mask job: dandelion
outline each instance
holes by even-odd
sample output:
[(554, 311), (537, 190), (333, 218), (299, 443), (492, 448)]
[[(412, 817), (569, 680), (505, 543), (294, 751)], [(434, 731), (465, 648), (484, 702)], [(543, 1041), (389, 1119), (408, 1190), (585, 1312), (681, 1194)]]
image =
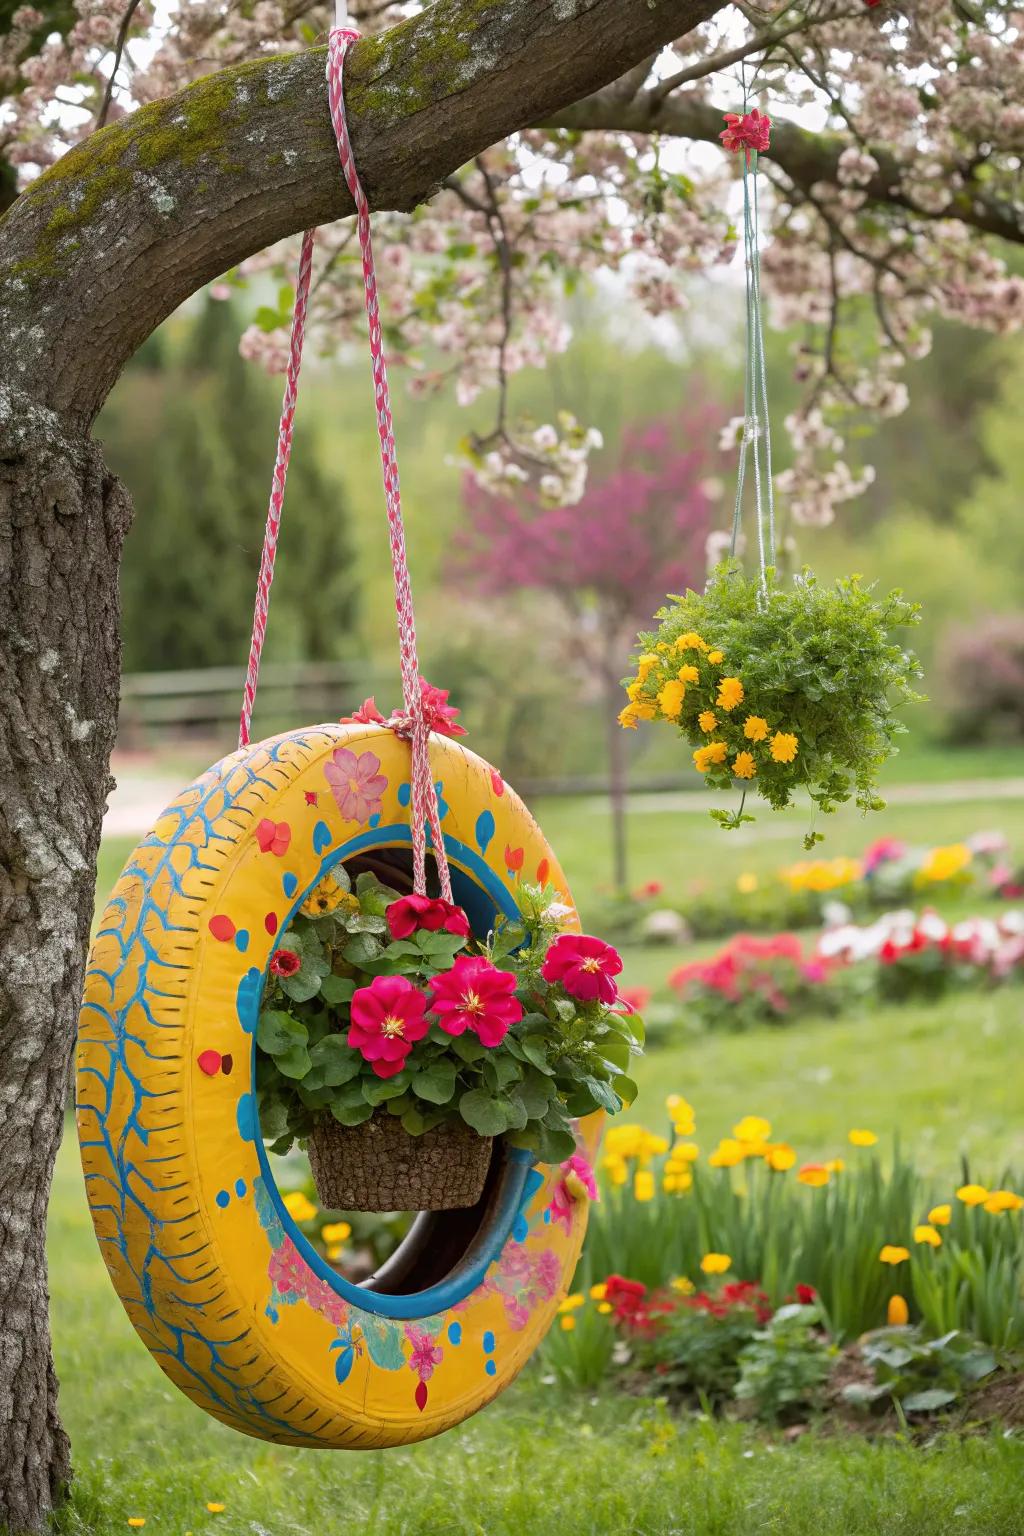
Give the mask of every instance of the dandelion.
[(590, 1298), (595, 1301), (604, 1301), (607, 1293), (607, 1282), (601, 1282), (591, 1286), (589, 1292)]
[(798, 747), (798, 739), (794, 734), (777, 732), (771, 739), (770, 746), (770, 753), (773, 760), (778, 763), (787, 764), (792, 763), (797, 755)]
[(951, 1214), (952, 1208), (950, 1204), (941, 1204), (932, 1208), (928, 1214), (928, 1221), (934, 1226), (944, 1226), (949, 1224), (951, 1220)]
[(560, 1326), (563, 1331), (568, 1332), (575, 1330), (576, 1326), (576, 1318), (571, 1314), (565, 1314), (560, 1319)]
[(676, 1143), (673, 1147), (670, 1162), (679, 1161), (686, 1163), (696, 1161), (699, 1156), (699, 1147), (696, 1143), (684, 1140)]
[(767, 722), (762, 716), (748, 716), (744, 724), (744, 735), (746, 739), (755, 742), (762, 742), (767, 738), (769, 729)]
[(819, 1188), (828, 1184), (830, 1176), (827, 1168), (821, 1164), (810, 1163), (802, 1166), (797, 1174), (798, 1182), (812, 1188)]
[(742, 702), (744, 697), (744, 689), (741, 679), (734, 677), (725, 677), (719, 680), (717, 706), (729, 713)]
[(719, 649), (713, 649), (707, 653), (707, 659), (709, 663), (716, 665), (721, 664), (724, 658), (724, 653)]
[(852, 1129), (848, 1134), (848, 1139), (851, 1144), (857, 1147), (869, 1147), (873, 1146), (877, 1143), (878, 1139), (877, 1135), (868, 1130), (862, 1129)]
[(585, 1304), (586, 1299), (582, 1293), (574, 1293), (566, 1296), (559, 1305), (558, 1309), (559, 1313), (569, 1313), (576, 1310)]
[(709, 734), (718, 727), (718, 717), (710, 710), (705, 710), (700, 713), (698, 717), (698, 723), (701, 729), (705, 734)]
[(990, 1191), (982, 1185), (968, 1183), (957, 1189), (956, 1196), (961, 1202), (969, 1206), (975, 1206), (982, 1205), (990, 1197)]
[(887, 1321), (889, 1326), (905, 1326), (909, 1320), (909, 1310), (908, 1305), (904, 1297), (897, 1293), (889, 1298), (887, 1313)]
[(784, 1172), (794, 1168), (797, 1159), (797, 1155), (793, 1147), (785, 1143), (781, 1143), (767, 1148), (764, 1157), (770, 1169), (777, 1172)]
[(613, 1308), (612, 1304), (606, 1301), (598, 1303), (597, 1310), (600, 1315), (607, 1315), (613, 1312)]
[(677, 1293), (683, 1295), (691, 1295), (695, 1292), (695, 1287), (691, 1281), (685, 1276), (674, 1277), (670, 1282), (670, 1288)]
[(700, 1260), (700, 1266), (703, 1273), (707, 1275), (716, 1275), (725, 1273), (730, 1269), (732, 1261), (730, 1255), (714, 1252), (709, 1252)]
[(880, 1251), (879, 1256), (880, 1262), (894, 1266), (905, 1261), (910, 1257), (909, 1250), (903, 1246), (885, 1244)]
[(942, 1243), (941, 1236), (935, 1227), (929, 1224), (920, 1224), (914, 1227), (914, 1240), (917, 1244), (930, 1246), (934, 1248), (940, 1247)]
[(223, 1503), (215, 1502), (207, 1502), (206, 1507), (208, 1512), (215, 1514), (224, 1512), (226, 1507)]

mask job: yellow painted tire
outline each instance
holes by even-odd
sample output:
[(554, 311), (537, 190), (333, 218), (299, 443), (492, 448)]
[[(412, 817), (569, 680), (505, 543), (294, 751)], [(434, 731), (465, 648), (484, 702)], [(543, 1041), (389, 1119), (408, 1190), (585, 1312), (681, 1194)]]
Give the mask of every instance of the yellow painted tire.
[[(492, 1400), (516, 1375), (546, 1332), (575, 1268), (586, 1225), (585, 1201), (562, 1223), (548, 1210), (559, 1168), (524, 1169), (521, 1197), (468, 1292), (465, 1265), (457, 1282), (385, 1299), (339, 1278), (304, 1238), (282, 1205), (258, 1131), (253, 1090), (253, 1031), (267, 965), (291, 915), (328, 868), (369, 848), (408, 846), (409, 757), (407, 745), (379, 726), (324, 725), (279, 736), (223, 759), (180, 795), (132, 855), (106, 908), (92, 949), (81, 1018), (77, 1081), (78, 1125), (88, 1196), (99, 1242), (115, 1287), (139, 1335), (170, 1378), (204, 1410), (238, 1430), (276, 1442), (326, 1448), (372, 1448), (421, 1440), (455, 1425)], [(547, 881), (566, 892), (563, 874), (527, 809), (493, 768), (454, 742), (434, 737), (430, 748), (457, 899), (511, 911), (518, 879)], [(584, 1143), (593, 1151), (600, 1116), (583, 1126)]]

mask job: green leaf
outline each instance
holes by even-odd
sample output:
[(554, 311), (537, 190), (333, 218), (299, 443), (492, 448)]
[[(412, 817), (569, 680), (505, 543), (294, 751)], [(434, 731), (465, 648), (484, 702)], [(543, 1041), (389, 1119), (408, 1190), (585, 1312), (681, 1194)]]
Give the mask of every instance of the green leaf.
[(330, 1033), (310, 1049), (310, 1057), (313, 1067), (320, 1070), (322, 1083), (333, 1088), (347, 1083), (360, 1072), (364, 1064), (362, 1056), (350, 1046), (342, 1035)]
[(547, 1075), (553, 1075), (555, 1070), (553, 1066), (549, 1064), (549, 1051), (548, 1044), (545, 1038), (539, 1035), (531, 1035), (520, 1039), (519, 1043), (526, 1059), (539, 1070)]
[(402, 1126), (412, 1136), (422, 1135), (427, 1128), (427, 1122), (422, 1111), (415, 1106), (406, 1110), (401, 1117)]
[(356, 934), (342, 950), (342, 956), (345, 961), (358, 968), (379, 958), (382, 952), (383, 947), (374, 935), (367, 934)]
[(360, 906), (363, 913), (373, 916), (384, 917), (388, 906), (400, 899), (399, 893), (392, 888), (382, 884), (372, 872), (364, 871), (357, 877), (355, 889), (360, 901)]
[(320, 994), (328, 1005), (335, 1006), (350, 1002), (356, 988), (356, 981), (352, 978), (329, 974), (321, 980)]
[(635, 1081), (621, 1073), (613, 1079), (612, 1090), (622, 1101), (623, 1107), (630, 1107), (635, 1101), (639, 1094), (639, 1089)]
[(369, 1103), (375, 1106), (401, 1096), (409, 1086), (409, 1070), (404, 1068), (402, 1072), (389, 1079), (372, 1078), (368, 1077), (364, 1079), (361, 1086), (364, 1099)]
[(256, 1035), (257, 1043), (261, 1050), (275, 1058), (288, 1052), (298, 1045), (305, 1046), (309, 1037), (306, 1026), (289, 1013), (282, 1010), (264, 1010), (259, 1016)]
[(304, 959), (302, 968), (293, 976), (277, 978), (282, 991), (293, 1001), (299, 1003), (309, 1001), (320, 992), (323, 976), (316, 969), (309, 966)]
[(442, 1059), (433, 1062), (414, 1076), (411, 1083), (412, 1092), (419, 1098), (436, 1105), (447, 1104), (454, 1095), (456, 1083), (456, 1064), (449, 1060)]
[(459, 1111), (462, 1119), (481, 1136), (497, 1136), (505, 1130), (508, 1124), (508, 1117), (502, 1104), (481, 1089), (472, 1089), (463, 1094), (459, 1101)]
[(450, 1048), (464, 1063), (471, 1064), (480, 1061), (487, 1053), (486, 1048), (482, 1046), (477, 1038), (467, 1032), (461, 1036), (450, 1037)]
[(330, 1107), (330, 1114), (341, 1124), (347, 1126), (355, 1126), (363, 1123), (371, 1117), (374, 1112), (374, 1106), (363, 1101), (350, 1105), (332, 1101)]
[(957, 1396), (956, 1392), (939, 1388), (931, 1388), (909, 1394), (901, 1399), (901, 1405), (905, 1411), (914, 1412), (933, 1412), (955, 1402)]

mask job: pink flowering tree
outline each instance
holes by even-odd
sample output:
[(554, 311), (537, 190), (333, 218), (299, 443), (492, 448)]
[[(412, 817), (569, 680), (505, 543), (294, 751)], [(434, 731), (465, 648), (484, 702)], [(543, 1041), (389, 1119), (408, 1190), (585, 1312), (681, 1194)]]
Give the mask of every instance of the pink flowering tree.
[[(1024, 282), (1005, 267), (1006, 249), (1024, 241), (1018, 178), (1024, 139), (1024, 53), (1019, 10), (984, 0), (797, 0), (779, 9), (713, 0), (356, 0), (353, 18), (368, 35), (352, 51), (345, 88), (356, 159), (379, 222), (390, 348), (419, 390), (452, 386), (474, 415), (467, 451), (480, 482), (503, 494), (524, 481), (554, 507), (582, 497), (591, 434), (561, 417), (539, 441), (509, 410), (509, 377), (566, 346), (565, 290), (599, 268), (617, 268), (638, 304), (661, 316), (689, 303), (689, 275), (735, 257), (735, 175), (743, 157), (720, 144), (725, 112), (742, 117), (744, 67), (751, 107), (773, 119), (762, 164), (768, 234), (763, 266), (777, 321), (802, 330), (795, 366), (805, 392), (789, 423), (796, 456), (781, 487), (796, 521), (822, 523), (864, 483), (845, 466), (842, 440), (861, 419), (898, 414), (906, 402), (903, 362), (926, 351), (934, 315), (1006, 332), (1024, 315)], [(222, 296), (257, 270), (293, 272), (290, 236), (321, 224), (312, 329), (333, 346), (360, 314), (350, 215), (325, 107), (322, 40), (331, 13), (317, 0), (202, 0), (158, 10), (149, 0), (40, 0), (0, 14), (0, 322), (5, 343), (0, 360), (0, 611), (5, 615), (0, 653), (0, 1019), (17, 1047), (0, 1056), (0, 1162), (8, 1175), (0, 1215), (0, 1398), (14, 1409), (0, 1417), (0, 1526), (40, 1528), (69, 1470), (48, 1343), (44, 1208), (61, 1128), (118, 700), (118, 561), (132, 506), (89, 431), (128, 357), (165, 317), (207, 282)], [(281, 364), (286, 299), (258, 314), (244, 350), (272, 366)]]
[(591, 480), (579, 501), (547, 510), (524, 498), (497, 497), (468, 477), (465, 486), (465, 521), (451, 573), (467, 591), (482, 597), (507, 597), (526, 590), (545, 593), (558, 605), (566, 622), (566, 653), (585, 690), (596, 683), (606, 723), (615, 884), (622, 890), (628, 881), (625, 806), (627, 779), (626, 742), (617, 718), (621, 703), (621, 682), (638, 625), (647, 622), (669, 592), (702, 582), (716, 518), (722, 489), (714, 447), (718, 434), (711, 411), (698, 410), (628, 431), (616, 466), (602, 477)]

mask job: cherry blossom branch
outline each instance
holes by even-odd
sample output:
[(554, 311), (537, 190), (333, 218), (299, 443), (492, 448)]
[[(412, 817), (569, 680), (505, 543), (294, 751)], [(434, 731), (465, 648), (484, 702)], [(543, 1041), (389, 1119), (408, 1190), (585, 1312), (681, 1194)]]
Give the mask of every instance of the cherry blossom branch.
[(102, 128), (106, 122), (112, 99), (116, 78), (123, 56), (132, 19), (142, 0), (129, 0), (118, 30), (114, 51), (114, 57), (96, 119), (96, 128)]

